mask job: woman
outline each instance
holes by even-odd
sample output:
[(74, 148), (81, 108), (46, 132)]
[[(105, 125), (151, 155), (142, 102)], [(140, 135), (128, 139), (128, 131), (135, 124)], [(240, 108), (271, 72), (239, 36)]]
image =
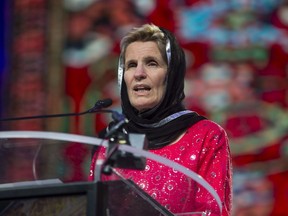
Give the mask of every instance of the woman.
[[(231, 159), (227, 136), (224, 130), (217, 124), (200, 116), (196, 113), (185, 109), (183, 104), (184, 94), (185, 58), (183, 51), (172, 34), (168, 31), (153, 25), (146, 24), (129, 32), (121, 41), (121, 52), (118, 71), (118, 80), (120, 87), (123, 113), (129, 121), (123, 128), (129, 132), (146, 134), (149, 144), (149, 151), (167, 158), (184, 166), (202, 176), (217, 192), (222, 202), (222, 215), (229, 215), (231, 211)], [(195, 211), (203, 211), (208, 208), (216, 215), (220, 215), (219, 209), (216, 204), (207, 204), (207, 199), (212, 196), (202, 188), (198, 188), (180, 174), (154, 161), (147, 160), (145, 171), (127, 170), (121, 170), (122, 174), (131, 179), (152, 197), (174, 214)], [(105, 157), (103, 149), (95, 153), (91, 168), (91, 179), (94, 179), (93, 166), (97, 158)]]

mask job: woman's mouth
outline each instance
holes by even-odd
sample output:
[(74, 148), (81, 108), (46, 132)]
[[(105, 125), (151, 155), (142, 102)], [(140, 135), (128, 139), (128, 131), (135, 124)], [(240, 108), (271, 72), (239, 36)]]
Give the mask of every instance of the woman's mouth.
[(152, 90), (150, 89), (152, 88), (147, 85), (137, 85), (135, 86), (134, 86), (133, 90), (140, 93), (140, 92), (144, 92)]

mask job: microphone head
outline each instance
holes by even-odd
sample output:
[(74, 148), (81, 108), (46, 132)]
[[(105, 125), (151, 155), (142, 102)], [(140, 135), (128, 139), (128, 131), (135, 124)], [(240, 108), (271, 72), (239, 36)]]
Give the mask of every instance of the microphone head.
[(99, 100), (95, 103), (94, 108), (95, 109), (99, 109), (106, 108), (112, 105), (112, 99), (108, 98), (107, 99)]

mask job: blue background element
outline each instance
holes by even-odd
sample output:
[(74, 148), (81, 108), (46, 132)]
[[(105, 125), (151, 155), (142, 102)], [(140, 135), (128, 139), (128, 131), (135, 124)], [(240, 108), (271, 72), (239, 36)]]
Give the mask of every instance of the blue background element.
[[(6, 60), (5, 53), (5, 34), (6, 24), (5, 20), (6, 14), (6, 0), (2, 0), (4, 1), (0, 1), (0, 25), (2, 29), (1, 28), (0, 35), (0, 86), (1, 90), (2, 90), (3, 86), (3, 81), (5, 69), (5, 58)], [(3, 102), (3, 96), (4, 95), (0, 94), (0, 116), (2, 112)]]

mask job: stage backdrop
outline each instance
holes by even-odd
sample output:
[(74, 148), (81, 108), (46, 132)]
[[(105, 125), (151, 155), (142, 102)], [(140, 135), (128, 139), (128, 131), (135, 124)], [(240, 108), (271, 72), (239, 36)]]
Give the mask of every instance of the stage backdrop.
[[(2, 116), (9, 117), (86, 111), (93, 106), (98, 99), (113, 98), (113, 104), (111, 108), (120, 111), (119, 94), (117, 84), (117, 59), (119, 55), (119, 40), (131, 27), (146, 23), (154, 23), (174, 32), (185, 50), (187, 60), (186, 95), (185, 103), (188, 108), (196, 111), (221, 124), (226, 130), (230, 139), (234, 168), (234, 215), (287, 215), (285, 205), (288, 201), (287, 165), (288, 145), (288, 123), (287, 119), (288, 95), (287, 65), (288, 59), (288, 1), (274, 0), (229, 1), (223, 0), (149, 0), (145, 1), (91, 0), (76, 1), (72, 0), (18, 0), (9, 2), (9, 27), (5, 32), (8, 37), (7, 41), (9, 45), (8, 65), (5, 78), (5, 88), (2, 92), (3, 98), (1, 105)], [(96, 136), (99, 131), (105, 127), (111, 116), (106, 114), (65, 118), (11, 122), (0, 125), (2, 129), (63, 131), (64, 132)], [(80, 150), (88, 157), (89, 153), (75, 142), (66, 151), (67, 155)], [(67, 161), (76, 170), (77, 168), (73, 161)], [(84, 177), (80, 175), (67, 178), (80, 179)]]

